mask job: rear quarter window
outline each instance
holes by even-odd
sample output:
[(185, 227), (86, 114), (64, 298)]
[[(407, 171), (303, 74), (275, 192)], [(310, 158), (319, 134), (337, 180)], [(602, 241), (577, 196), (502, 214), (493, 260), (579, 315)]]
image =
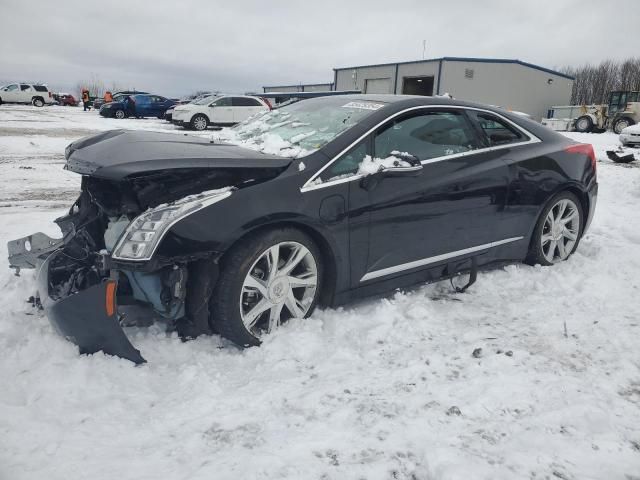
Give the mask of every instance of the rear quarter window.
[(234, 106), (245, 107), (252, 107), (261, 106), (261, 104), (257, 99), (244, 97), (233, 97), (232, 100), (232, 105)]
[(41, 92), (47, 92), (48, 90), (46, 86), (38, 85), (36, 85), (33, 87), (36, 91)]
[(466, 111), (476, 124), (484, 133), (489, 146), (496, 146), (505, 145), (526, 141), (530, 138), (510, 124), (509, 122), (489, 113), (476, 111)]

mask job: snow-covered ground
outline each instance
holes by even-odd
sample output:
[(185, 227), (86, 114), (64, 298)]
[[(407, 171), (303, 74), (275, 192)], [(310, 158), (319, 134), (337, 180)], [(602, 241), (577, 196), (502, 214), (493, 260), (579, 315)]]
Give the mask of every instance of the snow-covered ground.
[(80, 178), (62, 169), (64, 145), (92, 131), (124, 127), (183, 132), (159, 120), (108, 120), (78, 108), (1, 106), (0, 111), (0, 246), (1, 311), (0, 316), (0, 480), (141, 479), (234, 479), (569, 479), (640, 480), (640, 167), (612, 164), (603, 152), (618, 143), (615, 134), (569, 134), (578, 141), (594, 143), (598, 156), (600, 192), (597, 214), (577, 253), (569, 261), (551, 268), (514, 265), (483, 274), (467, 294), (454, 294), (446, 281), (316, 314), (308, 320), (290, 322), (258, 348), (240, 351), (216, 336), (185, 343), (155, 328), (129, 330), (129, 335), (150, 363), (140, 367), (106, 355), (78, 356), (75, 346), (56, 335), (46, 319), (24, 302), (33, 289), (31, 272), (15, 278), (7, 268), (5, 241), (37, 231), (57, 233), (52, 221), (75, 199)]

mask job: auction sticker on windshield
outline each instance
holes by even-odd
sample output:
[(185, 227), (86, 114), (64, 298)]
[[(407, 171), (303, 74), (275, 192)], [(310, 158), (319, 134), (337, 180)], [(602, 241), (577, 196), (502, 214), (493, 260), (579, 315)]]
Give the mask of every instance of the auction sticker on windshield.
[(353, 108), (371, 110), (376, 110), (383, 107), (385, 105), (381, 104), (365, 102), (350, 102), (342, 106), (344, 108)]

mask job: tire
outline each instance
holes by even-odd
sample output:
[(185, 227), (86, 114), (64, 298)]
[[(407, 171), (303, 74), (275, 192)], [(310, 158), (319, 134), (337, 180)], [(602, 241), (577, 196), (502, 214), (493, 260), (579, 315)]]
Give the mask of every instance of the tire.
[(583, 133), (588, 133), (592, 131), (594, 126), (593, 121), (587, 114), (576, 119), (575, 124), (575, 131)]
[(631, 118), (627, 117), (623, 117), (616, 119), (613, 125), (613, 131), (617, 134), (621, 134), (622, 130), (627, 127), (635, 124), (635, 123)]
[(43, 107), (45, 103), (43, 99), (39, 97), (36, 97), (32, 99), (32, 104), (37, 107)]
[(207, 129), (209, 121), (207, 117), (203, 114), (197, 114), (192, 117), (190, 123), (190, 127), (195, 130), (199, 131), (203, 131)]
[[(261, 232), (241, 241), (226, 254), (221, 263), (219, 277), (210, 300), (211, 328), (241, 347), (258, 346), (261, 342), (260, 338), (294, 316), (288, 305), (297, 310), (296, 318), (305, 318), (311, 315), (317, 303), (321, 290), (323, 269), (320, 251), (312, 239), (302, 232), (293, 228), (281, 228)], [(273, 253), (277, 249), (278, 254), (277, 273), (272, 273)], [(310, 284), (292, 288), (289, 279)], [(293, 257), (298, 260), (292, 268), (290, 262)]]
[(118, 119), (124, 119), (126, 115), (123, 109), (117, 109), (114, 113), (114, 117)]
[(0, 98), (0, 105), (4, 104), (3, 103), (2, 98)]
[[(526, 263), (533, 265), (538, 264), (545, 266), (549, 266), (568, 259), (577, 249), (584, 227), (584, 213), (581, 202), (576, 195), (568, 191), (564, 191), (557, 194), (548, 202), (536, 224), (532, 237)], [(556, 222), (559, 218), (563, 222)], [(573, 219), (568, 221), (569, 217)]]

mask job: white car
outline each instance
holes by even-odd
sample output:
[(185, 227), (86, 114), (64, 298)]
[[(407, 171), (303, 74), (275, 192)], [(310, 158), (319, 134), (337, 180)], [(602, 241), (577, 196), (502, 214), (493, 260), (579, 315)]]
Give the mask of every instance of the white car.
[(37, 107), (41, 107), (46, 104), (50, 104), (54, 102), (52, 94), (45, 85), (22, 83), (15, 83), (0, 87), (0, 104), (5, 103), (23, 103), (32, 104)]
[(619, 137), (620, 142), (625, 146), (640, 146), (640, 123), (633, 125), (629, 126), (623, 129)]
[(230, 95), (212, 95), (188, 104), (180, 105), (175, 107), (172, 114), (172, 123), (181, 126), (197, 130), (205, 130), (209, 125), (222, 126), (230, 126), (245, 120), (254, 114), (270, 110), (270, 106), (261, 98), (252, 96)]

